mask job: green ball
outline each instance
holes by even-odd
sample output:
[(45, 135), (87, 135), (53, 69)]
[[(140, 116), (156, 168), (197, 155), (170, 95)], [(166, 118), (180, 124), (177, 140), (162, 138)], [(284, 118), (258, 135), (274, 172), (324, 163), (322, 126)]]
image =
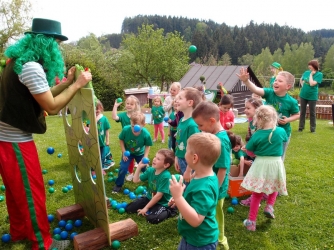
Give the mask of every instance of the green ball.
[(48, 172), (48, 171), (44, 169), (43, 171), (42, 169), (42, 174), (47, 174)]
[(121, 214), (124, 214), (125, 213), (125, 209), (123, 208), (119, 208), (118, 212)]
[(227, 210), (227, 212), (232, 214), (233, 212), (234, 214), (234, 208), (232, 207), (228, 207)]
[(67, 220), (68, 225), (69, 224), (73, 224), (73, 221), (71, 220)]
[(5, 200), (4, 196), (1, 195), (0, 198), (0, 202), (4, 201)]
[(230, 198), (229, 194), (226, 194), (225, 199), (229, 199)]
[(180, 174), (174, 174), (174, 176), (177, 181), (178, 183), (180, 179)]
[(137, 194), (142, 194), (144, 190), (144, 187), (142, 186), (138, 186), (136, 190), (135, 191), (136, 194), (139, 195)]
[(59, 234), (55, 234), (53, 238), (56, 240), (61, 240), (61, 236)]
[(5, 191), (6, 187), (5, 189), (5, 185), (1, 185), (1, 189), (0, 187), (1, 191)]
[(55, 189), (51, 187), (48, 189), (48, 191), (50, 194), (55, 192)]
[(119, 172), (119, 169), (117, 168), (113, 171), (117, 173)]
[(112, 172), (108, 172), (108, 176), (111, 177), (113, 177), (113, 173)]
[(63, 187), (62, 190), (63, 193), (68, 193), (68, 191), (69, 191), (67, 187)]
[(240, 161), (241, 160), (236, 159), (233, 159), (232, 161), (232, 165), (239, 165)]
[(197, 51), (197, 47), (195, 45), (191, 45), (189, 48), (189, 52), (191, 53), (195, 53)]
[(119, 103), (123, 101), (122, 98), (117, 98), (117, 103)]
[(115, 204), (112, 204), (112, 208), (115, 209), (116, 209), (117, 205), (117, 203), (113, 203)]
[(118, 240), (114, 240), (112, 243), (112, 248), (115, 249), (116, 249), (120, 248), (120, 242)]
[(113, 177), (109, 177), (107, 180), (109, 183), (114, 181), (114, 178)]

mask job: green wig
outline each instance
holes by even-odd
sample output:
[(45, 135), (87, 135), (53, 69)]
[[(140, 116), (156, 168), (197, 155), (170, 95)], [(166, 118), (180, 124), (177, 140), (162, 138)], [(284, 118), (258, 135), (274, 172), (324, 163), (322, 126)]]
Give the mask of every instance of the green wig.
[(28, 62), (36, 62), (40, 63), (43, 67), (45, 71), (47, 80), (50, 87), (54, 85), (56, 76), (62, 79), (64, 75), (64, 63), (62, 55), (58, 44), (55, 38), (41, 34), (26, 34), (24, 37), (11, 46), (5, 51), (5, 55), (9, 58), (16, 60), (15, 62), (14, 69), (15, 73), (20, 74), (22, 71), (23, 65)]

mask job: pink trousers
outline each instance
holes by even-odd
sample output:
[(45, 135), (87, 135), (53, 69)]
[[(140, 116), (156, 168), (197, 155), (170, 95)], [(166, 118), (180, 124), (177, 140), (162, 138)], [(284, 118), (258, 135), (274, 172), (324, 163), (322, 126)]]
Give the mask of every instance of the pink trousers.
[(158, 136), (158, 132), (160, 132), (161, 138), (163, 140), (165, 140), (165, 136), (164, 131), (163, 123), (159, 123), (161, 124), (154, 124), (154, 139), (157, 140)]
[[(265, 193), (259, 193), (253, 192), (251, 198), (250, 209), (248, 219), (252, 221), (256, 221), (257, 215), (258, 215), (259, 205), (261, 201), (264, 194)], [(278, 192), (274, 192), (274, 193), (268, 195), (267, 204), (267, 205), (271, 205), (274, 206)]]

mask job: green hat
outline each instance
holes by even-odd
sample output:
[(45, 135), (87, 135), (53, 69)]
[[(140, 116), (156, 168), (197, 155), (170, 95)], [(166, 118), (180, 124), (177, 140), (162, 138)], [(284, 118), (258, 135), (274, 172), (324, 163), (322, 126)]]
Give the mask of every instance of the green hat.
[(46, 19), (38, 18), (34, 18), (32, 23), (32, 27), (31, 31), (28, 31), (23, 34), (43, 34), (47, 36), (51, 36), (55, 38), (60, 40), (61, 41), (65, 41), (69, 39), (67, 37), (62, 35), (61, 32), (61, 23), (57, 21)]
[(275, 62), (273, 62), (271, 66), (277, 69), (280, 69), (281, 67), (281, 65), (279, 63)]

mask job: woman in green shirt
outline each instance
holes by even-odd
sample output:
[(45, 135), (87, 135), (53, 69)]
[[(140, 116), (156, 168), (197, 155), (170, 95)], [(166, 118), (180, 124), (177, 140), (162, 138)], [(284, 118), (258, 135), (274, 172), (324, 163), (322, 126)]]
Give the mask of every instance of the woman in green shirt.
[(305, 127), (305, 123), (306, 111), (307, 104), (309, 105), (310, 121), (310, 129), (311, 133), (314, 133), (316, 128), (316, 103), (318, 99), (318, 85), (322, 83), (323, 75), (319, 70), (319, 64), (317, 60), (311, 60), (308, 64), (308, 70), (304, 72), (300, 80), (300, 83), (302, 87), (300, 93), (300, 111), (299, 128), (299, 132), (302, 132)]

